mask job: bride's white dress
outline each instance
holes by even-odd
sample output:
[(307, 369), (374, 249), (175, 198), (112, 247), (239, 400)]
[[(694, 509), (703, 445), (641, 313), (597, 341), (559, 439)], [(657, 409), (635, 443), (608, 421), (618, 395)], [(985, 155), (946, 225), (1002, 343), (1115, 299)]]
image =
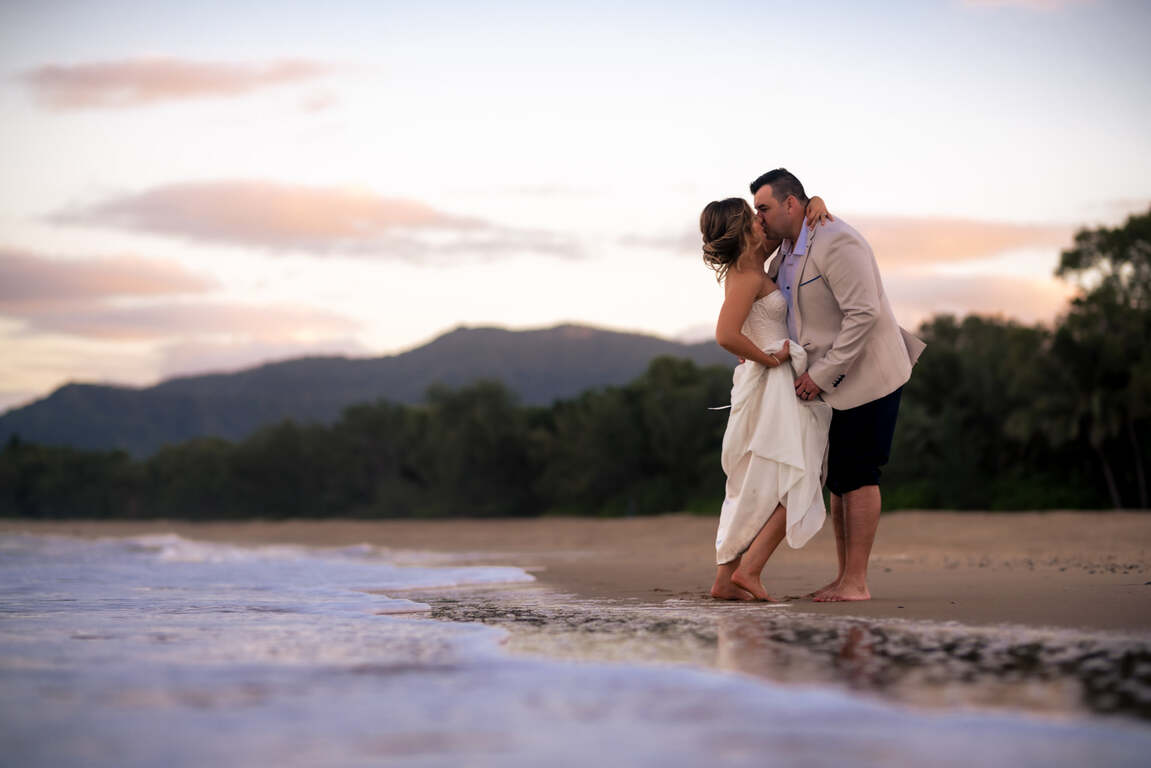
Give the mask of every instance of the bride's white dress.
[[(787, 508), (786, 540), (793, 549), (802, 546), (822, 527), (826, 514), (821, 487), (825, 472), (828, 431), (833, 410), (823, 401), (803, 401), (795, 395), (794, 380), (807, 369), (806, 350), (794, 342), (790, 343), (790, 361), (773, 369), (748, 360), (735, 369), (731, 398), (731, 409), (722, 447), (722, 466), (727, 476), (726, 489), (716, 540), (717, 563), (727, 563), (744, 552), (780, 502)], [(787, 302), (777, 289), (753, 304), (741, 332), (768, 353), (779, 351), (788, 336), (786, 320)]]

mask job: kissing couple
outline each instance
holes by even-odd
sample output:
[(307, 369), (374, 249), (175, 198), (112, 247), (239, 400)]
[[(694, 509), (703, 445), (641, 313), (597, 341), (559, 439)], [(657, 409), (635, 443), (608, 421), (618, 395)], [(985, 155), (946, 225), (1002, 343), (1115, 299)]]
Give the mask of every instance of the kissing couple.
[(808, 199), (799, 179), (782, 167), (765, 173), (750, 184), (755, 210), (741, 197), (710, 202), (700, 215), (704, 262), (714, 270), (726, 293), (716, 326), (716, 342), (742, 360), (733, 373), (730, 410), (722, 447), (722, 466), (727, 479), (716, 540), (717, 573), (710, 594), (717, 599), (774, 601), (761, 582), (762, 570), (781, 541), (800, 548), (822, 527), (826, 514), (821, 486), (828, 486), (838, 561), (838, 575), (808, 597), (820, 602), (870, 600), (866, 571), (881, 512), (880, 474), (889, 457), (902, 390), (925, 344), (896, 323), (871, 246), (856, 230), (830, 215), (821, 198)]

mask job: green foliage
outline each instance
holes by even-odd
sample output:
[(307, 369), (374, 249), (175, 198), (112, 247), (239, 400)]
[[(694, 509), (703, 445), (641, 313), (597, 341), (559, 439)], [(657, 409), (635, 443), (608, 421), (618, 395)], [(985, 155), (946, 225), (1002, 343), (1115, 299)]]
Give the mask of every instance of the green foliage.
[(960, 322), (950, 316), (939, 316), (924, 324), (918, 332), (929, 345), (905, 389), (890, 467), (884, 476), (898, 488), (900, 506), (946, 507), (984, 509), (995, 507), (994, 480), (1020, 466), (1035, 466), (1039, 450), (1026, 435), (1018, 440), (1019, 422), (1042, 383), (1040, 378), (1049, 331), (971, 315)]
[(431, 386), (418, 431), (410, 444), (412, 460), (407, 470), (426, 494), (420, 513), (442, 516), (486, 516), (531, 514), (533, 505), (531, 482), (535, 469), (529, 448), (526, 412), (516, 406), (514, 395), (498, 381), (483, 380), (455, 392), (442, 386)]
[(164, 446), (143, 465), (144, 509), (152, 514), (182, 518), (207, 517), (226, 517), (242, 514), (233, 495), (233, 486), (230, 480), (230, 464), (232, 457), (232, 445), (222, 439), (212, 438), (200, 438), (176, 445)]
[(649, 514), (684, 509), (690, 498), (704, 488), (723, 490), (723, 477), (719, 462), (719, 451), (726, 422), (726, 411), (710, 411), (708, 407), (728, 402), (732, 373), (724, 367), (699, 368), (689, 361), (672, 358), (656, 358), (643, 376), (625, 387), (587, 393), (575, 400), (555, 404), (552, 431), (543, 438), (544, 454), (543, 469), (537, 485), (540, 497), (569, 509), (595, 510), (602, 514)]
[(1131, 216), (1122, 227), (1079, 231), (1073, 248), (1063, 252), (1057, 274), (1076, 280), (1084, 290), (1056, 330), (1053, 351), (1064, 372), (1061, 430), (1053, 436), (1067, 442), (1086, 442), (1093, 452), (1114, 507), (1121, 507), (1126, 499), (1147, 508), (1148, 421), (1151, 414), (1151, 354), (1146, 343), (1151, 337), (1151, 213)]
[[(464, 387), (432, 386), (418, 407), (380, 400), (346, 407), (337, 422), (327, 426), (284, 420), (236, 441), (204, 437), (166, 446), (147, 459), (135, 460), (122, 451), (88, 451), (28, 443), (13, 435), (0, 453), (0, 515), (40, 518), (131, 517), (231, 518), (515, 516), (556, 514), (629, 515), (679, 511), (716, 515), (725, 485), (719, 457), (728, 412), (707, 409), (728, 402), (732, 370), (663, 356), (627, 385), (595, 389), (548, 406), (521, 406), (506, 385), (485, 379)], [(1124, 227), (1080, 232), (1057, 273), (1080, 284), (1083, 290), (1053, 329), (982, 317), (935, 316), (918, 330), (929, 345), (904, 391), (892, 458), (883, 478), (885, 508), (1020, 509), (1148, 506), (1146, 472), (1151, 433), (1151, 212), (1130, 218)]]
[(0, 456), (0, 515), (36, 518), (107, 517), (136, 517), (140, 511), (132, 492), (139, 484), (139, 467), (133, 464), (128, 454), (120, 451), (87, 452), (67, 447), (41, 446), (22, 442), (18, 436), (11, 436)]

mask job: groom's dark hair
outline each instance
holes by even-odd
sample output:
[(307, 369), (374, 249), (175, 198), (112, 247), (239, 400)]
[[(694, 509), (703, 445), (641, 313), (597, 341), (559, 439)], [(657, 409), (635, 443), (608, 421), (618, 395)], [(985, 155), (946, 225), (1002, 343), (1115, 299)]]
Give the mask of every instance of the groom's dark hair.
[(794, 195), (801, 204), (806, 205), (808, 200), (802, 184), (797, 177), (784, 168), (777, 168), (761, 175), (751, 183), (750, 188), (752, 195), (765, 185), (769, 185), (774, 198), (781, 203), (790, 195)]

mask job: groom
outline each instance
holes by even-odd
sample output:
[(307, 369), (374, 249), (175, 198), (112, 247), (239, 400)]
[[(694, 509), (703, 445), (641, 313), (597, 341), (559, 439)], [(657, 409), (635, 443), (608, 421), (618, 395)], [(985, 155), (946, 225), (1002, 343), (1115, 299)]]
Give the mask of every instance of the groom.
[(880, 468), (888, 460), (903, 385), (925, 344), (898, 326), (883, 288), (878, 266), (870, 247), (859, 233), (838, 219), (809, 230), (804, 216), (808, 199), (799, 180), (782, 167), (764, 174), (750, 184), (758, 216), (768, 237), (784, 241), (767, 269), (788, 302), (787, 322), (790, 338), (808, 351), (809, 370), (794, 382), (797, 396), (807, 401), (820, 396), (834, 409), (829, 435), (826, 484), (831, 493), (831, 513), (836, 539), (839, 572), (835, 580), (811, 595), (817, 602), (868, 600), (867, 566), (881, 511)]

